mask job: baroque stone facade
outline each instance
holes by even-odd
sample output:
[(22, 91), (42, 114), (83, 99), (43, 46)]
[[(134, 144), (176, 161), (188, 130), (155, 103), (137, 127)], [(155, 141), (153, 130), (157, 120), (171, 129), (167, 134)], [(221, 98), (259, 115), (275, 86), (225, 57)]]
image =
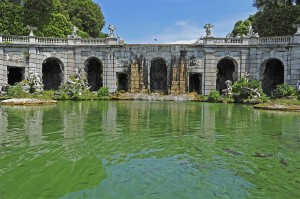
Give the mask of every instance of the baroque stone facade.
[(105, 39), (92, 39), (68, 38), (64, 39), (52, 38), (41, 38), (33, 36), (24, 37), (12, 36), (0, 36), (0, 84), (8, 83), (13, 84), (25, 79), (31, 70), (35, 71), (41, 78), (46, 89), (55, 89), (71, 75), (78, 71), (82, 78), (86, 78), (94, 92), (102, 86), (108, 86), (111, 93), (119, 90), (123, 90), (134, 93), (158, 92), (164, 94), (182, 94), (194, 91), (203, 94), (207, 94), (212, 90), (222, 90), (226, 88), (225, 81), (229, 80), (233, 82), (243, 78), (246, 73), (250, 73), (250, 77), (262, 80), (264, 89), (266, 93), (270, 92), (276, 85), (285, 82), (296, 86), (300, 77), (300, 36), (296, 34), (295, 36), (262, 38), (220, 38), (206, 37), (194, 44), (121, 44), (117, 42), (117, 38), (112, 37)]

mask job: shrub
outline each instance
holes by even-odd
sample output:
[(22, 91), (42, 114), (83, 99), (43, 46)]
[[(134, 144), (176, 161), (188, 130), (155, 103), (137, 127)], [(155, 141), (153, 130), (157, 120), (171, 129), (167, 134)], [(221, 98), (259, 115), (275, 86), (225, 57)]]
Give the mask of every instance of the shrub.
[(294, 96), (296, 93), (296, 91), (294, 87), (286, 83), (284, 83), (280, 85), (277, 85), (275, 91), (274, 89), (273, 96), (271, 97), (276, 98), (280, 98), (290, 96)]
[(214, 90), (210, 92), (208, 96), (208, 101), (217, 102), (220, 100), (220, 95), (219, 91)]
[(9, 86), (8, 91), (7, 93), (9, 97), (14, 97), (19, 98), (26, 97), (30, 94), (28, 94), (24, 91), (22, 85), (20, 84), (18, 84), (14, 86)]
[(262, 96), (264, 95), (262, 88), (261, 82), (260, 81), (255, 79), (250, 79), (249, 81), (245, 81), (247, 80), (243, 78), (240, 80), (235, 82), (233, 86), (234, 97), (236, 102), (242, 102), (248, 99), (258, 98), (257, 97), (256, 91), (257, 92)]
[(109, 91), (108, 87), (102, 87), (98, 90), (97, 95), (99, 98), (106, 97), (109, 95)]

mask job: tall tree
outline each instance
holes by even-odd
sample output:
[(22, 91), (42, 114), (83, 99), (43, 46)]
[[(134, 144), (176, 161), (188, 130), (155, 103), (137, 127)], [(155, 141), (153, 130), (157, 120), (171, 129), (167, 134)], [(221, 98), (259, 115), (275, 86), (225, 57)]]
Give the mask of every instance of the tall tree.
[(40, 30), (45, 24), (49, 23), (50, 18), (54, 7), (53, 0), (42, 0), (44, 1), (38, 0), (24, 0), (24, 15), (25, 23), (28, 25), (34, 26), (38, 28), (37, 34), (41, 33), (40, 32)]
[(67, 10), (72, 23), (77, 27), (83, 32), (87, 33), (90, 37), (100, 37), (101, 35), (101, 31), (105, 24), (104, 17), (101, 10), (100, 6), (92, 1), (93, 0), (62, 0), (65, 10)]
[(251, 25), (251, 21), (248, 19), (244, 21), (240, 20), (235, 23), (234, 27), (232, 33), (231, 31), (233, 37), (240, 35), (240, 36), (247, 35), (249, 31), (249, 26)]
[(24, 12), (23, 11), (23, 7), (20, 5), (8, 0), (1, 0), (0, 3), (0, 34), (7, 35), (24, 35), (28, 33), (28, 31), (24, 23), (23, 16)]
[(274, 36), (293, 35), (297, 29), (293, 28), (293, 24), (298, 23), (300, 23), (300, 6), (283, 6), (275, 9), (270, 9), (262, 11), (259, 11), (259, 12), (255, 14), (255, 19), (254, 17), (253, 25), (254, 29), (258, 32), (260, 36)]

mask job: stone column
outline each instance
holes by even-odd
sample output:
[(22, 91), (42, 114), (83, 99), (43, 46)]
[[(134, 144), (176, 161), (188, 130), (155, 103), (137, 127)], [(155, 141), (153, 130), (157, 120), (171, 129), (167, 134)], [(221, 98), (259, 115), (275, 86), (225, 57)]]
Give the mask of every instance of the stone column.
[(261, 78), (259, 72), (260, 68), (260, 64), (262, 63), (258, 63), (257, 50), (257, 48), (250, 48), (249, 61), (249, 71), (246, 72), (250, 73), (250, 76), (258, 80)]
[(244, 78), (245, 72), (249, 73), (249, 51), (247, 50), (241, 50), (240, 59), (239, 71), (237, 72), (239, 72), (238, 79), (239, 81), (243, 76)]
[(109, 92), (116, 92), (116, 82), (117, 84), (116, 77), (116, 67), (117, 61), (113, 52), (109, 50), (110, 51), (106, 53), (106, 57), (104, 62), (103, 71), (103, 86), (105, 86), (109, 88)]
[(29, 70), (33, 70), (40, 75), (41, 78), (42, 76), (42, 63), (40, 66), (38, 57), (37, 52), (37, 50), (35, 45), (30, 45), (28, 49), (29, 56), (28, 63), (28, 68), (25, 68), (25, 79), (28, 75)]
[(5, 81), (7, 78), (7, 71), (5, 70), (4, 61), (4, 48), (2, 47), (0, 47), (0, 84), (5, 83), (7, 83), (7, 81)]
[(216, 82), (217, 76), (216, 78), (217, 70), (217, 64), (215, 61), (215, 57), (214, 55), (215, 51), (210, 49), (206, 49), (203, 51), (205, 51), (204, 70), (204, 74), (203, 79), (204, 77), (204, 83), (203, 87), (204, 95), (208, 95), (210, 91), (215, 90), (216, 90)]

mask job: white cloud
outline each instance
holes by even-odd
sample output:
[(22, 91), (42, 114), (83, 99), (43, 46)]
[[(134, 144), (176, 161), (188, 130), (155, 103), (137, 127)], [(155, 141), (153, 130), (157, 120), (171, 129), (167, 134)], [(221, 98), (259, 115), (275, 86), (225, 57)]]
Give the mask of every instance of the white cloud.
[(164, 43), (177, 44), (181, 43), (182, 44), (189, 43), (193, 43), (200, 37), (205, 35), (204, 30), (204, 29), (194, 22), (189, 20), (183, 20), (175, 23), (174, 25), (163, 30), (161, 34), (153, 35), (149, 38), (153, 38), (153, 40), (158, 40), (155, 42), (160, 43)]

